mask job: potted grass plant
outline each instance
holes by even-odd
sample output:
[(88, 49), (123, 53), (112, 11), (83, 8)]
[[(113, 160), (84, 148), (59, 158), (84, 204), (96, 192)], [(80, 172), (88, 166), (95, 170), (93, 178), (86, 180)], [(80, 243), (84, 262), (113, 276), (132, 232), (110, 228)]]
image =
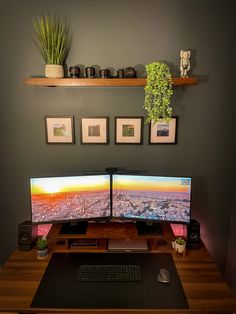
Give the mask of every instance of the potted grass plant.
[(186, 246), (186, 242), (184, 238), (180, 237), (178, 237), (174, 242), (174, 247), (175, 251), (181, 254), (183, 254), (185, 250)]
[(48, 255), (48, 242), (45, 236), (42, 236), (38, 238), (36, 242), (37, 254), (37, 258), (40, 259), (45, 259)]
[(147, 65), (146, 64), (147, 82), (145, 88), (145, 98), (144, 107), (147, 112), (147, 116), (146, 123), (150, 122), (155, 123), (161, 122), (162, 120), (169, 122), (172, 117), (172, 109), (170, 105), (171, 99), (173, 92), (172, 82), (171, 77), (169, 66), (167, 64), (157, 61), (159, 62), (153, 62)]
[(36, 46), (43, 58), (46, 64), (45, 71), (45, 76), (48, 77), (59, 78), (64, 77), (64, 70), (63, 66), (70, 49), (71, 41), (71, 37), (69, 27), (65, 21), (53, 15), (47, 15), (43, 16), (39, 16), (33, 19), (34, 32), (35, 36), (35, 42)]

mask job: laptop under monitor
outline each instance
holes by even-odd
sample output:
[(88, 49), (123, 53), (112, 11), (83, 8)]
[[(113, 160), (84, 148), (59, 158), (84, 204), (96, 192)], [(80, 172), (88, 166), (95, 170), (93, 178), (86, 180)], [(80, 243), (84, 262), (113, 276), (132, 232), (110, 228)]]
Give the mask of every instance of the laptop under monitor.
[(131, 239), (127, 238), (128, 239), (109, 239), (108, 248), (109, 251), (120, 251), (133, 252), (131, 251), (140, 252), (146, 251), (148, 250), (148, 246), (147, 241), (146, 239), (140, 238), (141, 239), (135, 238)]

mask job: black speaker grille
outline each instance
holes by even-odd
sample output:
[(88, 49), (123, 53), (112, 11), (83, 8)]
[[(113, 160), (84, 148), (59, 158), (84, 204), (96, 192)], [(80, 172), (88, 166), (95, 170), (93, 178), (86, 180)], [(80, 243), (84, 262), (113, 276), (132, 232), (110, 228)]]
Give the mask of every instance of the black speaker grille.
[(33, 226), (31, 222), (32, 221), (26, 221), (18, 225), (18, 246), (19, 250), (23, 251), (27, 251), (31, 249), (33, 242), (34, 238), (33, 240), (34, 229), (38, 226)]
[(198, 221), (194, 219), (193, 218), (190, 222), (190, 223), (187, 228), (187, 247), (191, 249), (195, 249), (200, 248), (201, 243), (200, 232), (200, 225)]
[(29, 241), (30, 240), (30, 236), (28, 232), (24, 231), (20, 233), (19, 238), (21, 241)]

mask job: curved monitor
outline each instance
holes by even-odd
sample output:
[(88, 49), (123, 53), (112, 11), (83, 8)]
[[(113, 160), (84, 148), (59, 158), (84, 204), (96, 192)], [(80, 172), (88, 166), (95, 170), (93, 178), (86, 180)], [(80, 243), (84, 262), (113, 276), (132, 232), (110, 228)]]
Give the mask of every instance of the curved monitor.
[(117, 218), (152, 221), (162, 221), (186, 223), (190, 223), (191, 205), (191, 177), (175, 177), (153, 176), (121, 175), (112, 175), (112, 217)]
[(34, 178), (30, 178), (31, 204), (32, 222), (37, 224), (42, 223), (64, 222), (84, 220), (90, 220), (110, 217), (110, 175), (84, 175), (79, 176), (54, 177)]

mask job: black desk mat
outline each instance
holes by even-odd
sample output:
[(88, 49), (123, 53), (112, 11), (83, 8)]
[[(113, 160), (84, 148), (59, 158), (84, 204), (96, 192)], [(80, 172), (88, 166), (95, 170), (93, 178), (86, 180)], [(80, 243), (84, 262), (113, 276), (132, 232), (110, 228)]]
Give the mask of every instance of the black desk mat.
[[(51, 308), (65, 308), (98, 309), (102, 308), (107, 309), (115, 308), (128, 309), (179, 309), (188, 308), (188, 304), (179, 277), (171, 254), (167, 253), (54, 253), (52, 256), (41, 282), (37, 290), (31, 305), (32, 307)], [(78, 266), (84, 264), (135, 264), (140, 265), (142, 273), (142, 278), (141, 282), (77, 282), (76, 278)], [(167, 284), (157, 282), (157, 277), (159, 269), (164, 267), (170, 270), (171, 282)]]

